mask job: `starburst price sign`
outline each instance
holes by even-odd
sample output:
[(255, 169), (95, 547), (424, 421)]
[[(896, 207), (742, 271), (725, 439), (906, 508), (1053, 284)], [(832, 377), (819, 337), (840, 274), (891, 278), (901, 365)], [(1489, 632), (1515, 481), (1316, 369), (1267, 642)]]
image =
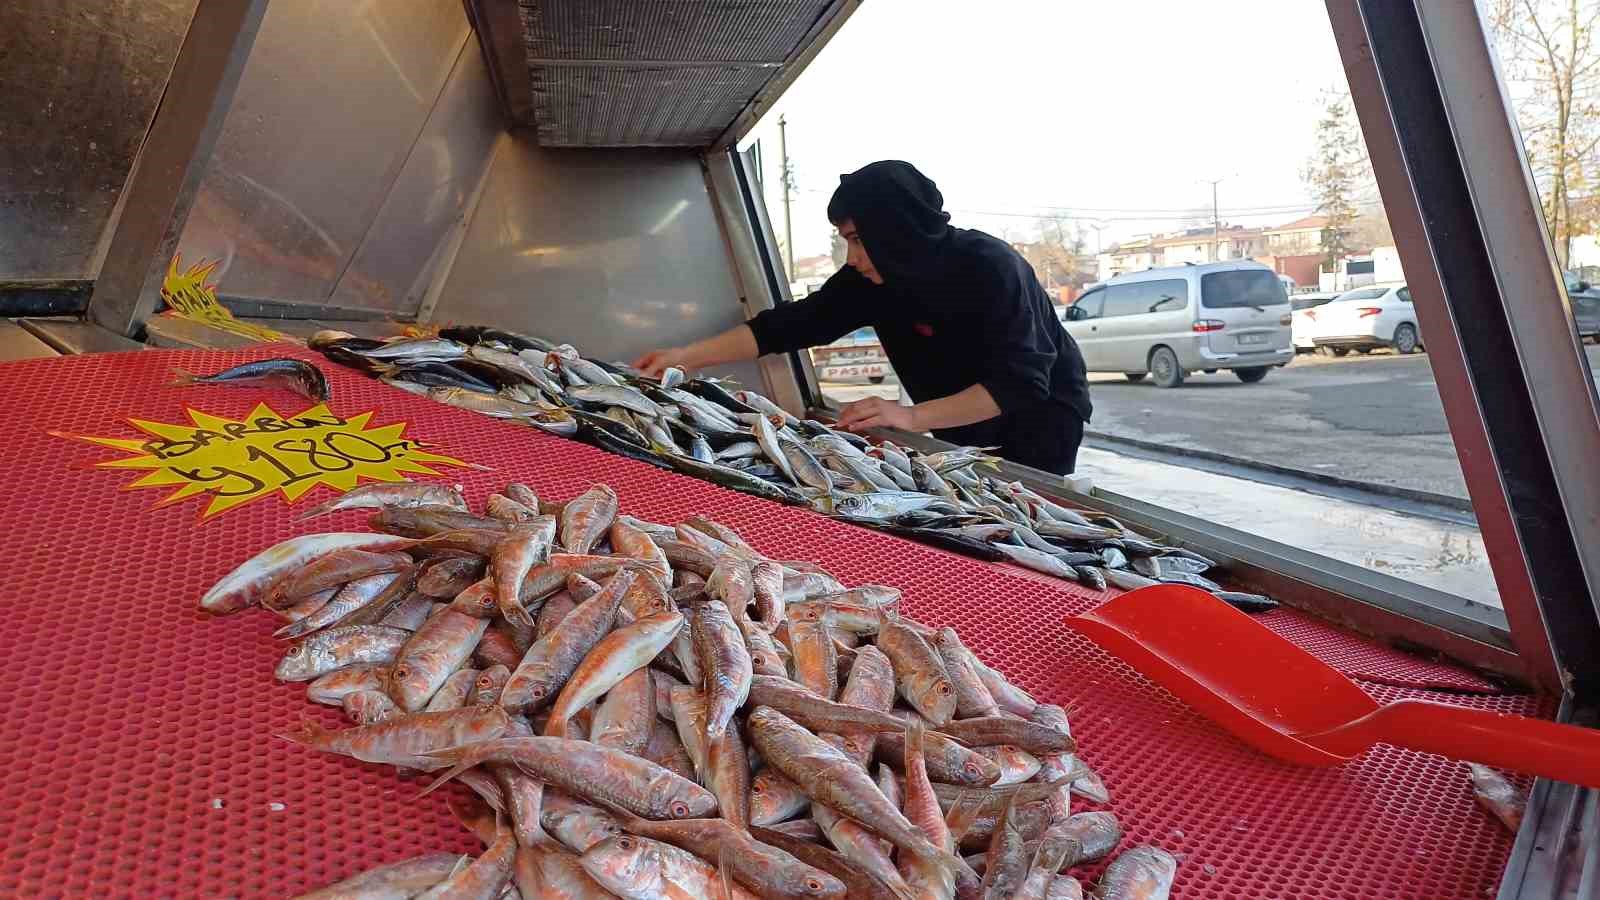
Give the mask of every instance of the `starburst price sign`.
[(467, 467), (471, 464), (426, 450), (419, 442), (403, 437), (405, 422), (370, 428), (371, 411), (346, 418), (333, 413), (322, 403), (294, 415), (281, 415), (262, 402), (240, 421), (187, 409), (192, 424), (172, 424), (135, 419), (128, 422), (150, 437), (143, 439), (85, 436), (52, 431), (54, 435), (114, 448), (132, 455), (95, 464), (98, 468), (148, 470), (145, 475), (124, 488), (174, 488), (158, 507), (209, 493), (211, 500), (201, 513), (202, 520), (276, 492), (291, 504), (321, 483), (343, 493), (362, 481), (405, 482), (407, 474), (441, 475), (431, 465)]

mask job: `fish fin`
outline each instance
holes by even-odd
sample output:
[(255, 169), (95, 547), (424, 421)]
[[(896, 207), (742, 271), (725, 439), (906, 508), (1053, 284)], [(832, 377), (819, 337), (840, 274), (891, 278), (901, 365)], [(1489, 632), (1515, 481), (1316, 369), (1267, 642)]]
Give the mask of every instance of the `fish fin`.
[(724, 843), (718, 850), (718, 857), (717, 868), (723, 895), (728, 900), (734, 900), (735, 896), (730, 863), (732, 850)]
[(950, 833), (952, 842), (958, 845), (976, 821), (981, 807), (981, 798), (975, 793), (964, 789), (959, 792), (946, 817), (946, 826)]
[(300, 619), (289, 623), (274, 632), (272, 637), (283, 639), (290, 639), (297, 638), (314, 629), (307, 624), (308, 619)]
[(430, 759), (437, 760), (451, 766), (446, 772), (435, 779), (418, 794), (418, 799), (429, 794), (447, 782), (476, 765), (478, 761), (470, 757), (471, 746), (467, 745), (426, 752), (422, 755)]
[(302, 722), (297, 730), (275, 735), (280, 738), (295, 743), (314, 748), (319, 748), (320, 741), (333, 731), (313, 721), (307, 720)]
[(180, 368), (174, 368), (174, 379), (169, 386), (189, 386), (200, 382), (201, 376), (199, 376)]
[(919, 717), (908, 716), (905, 721), (905, 733), (904, 744), (905, 754), (908, 758), (914, 753), (918, 756), (923, 756), (926, 731), (926, 727)]

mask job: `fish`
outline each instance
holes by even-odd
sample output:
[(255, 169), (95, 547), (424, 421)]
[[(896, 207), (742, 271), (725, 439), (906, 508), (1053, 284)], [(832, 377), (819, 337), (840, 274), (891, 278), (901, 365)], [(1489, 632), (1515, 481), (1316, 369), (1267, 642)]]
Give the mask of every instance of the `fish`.
[(545, 410), (538, 405), (519, 401), (493, 394), (485, 393), (454, 386), (430, 387), (425, 395), (435, 401), (495, 418), (514, 419), (530, 419), (546, 414)]
[(481, 706), (498, 705), (500, 695), (510, 675), (510, 669), (505, 665), (499, 664), (490, 666), (480, 671), (474, 683), (469, 703)]
[(567, 503), (560, 516), (560, 544), (569, 554), (588, 554), (610, 528), (618, 509), (618, 499), (616, 493), (608, 486), (601, 484), (593, 487)]
[(360, 486), (347, 491), (339, 496), (309, 508), (296, 517), (302, 520), (313, 518), (341, 510), (358, 509), (412, 508), (422, 506), (434, 506), (469, 511), (460, 485), (446, 485), (435, 483), (406, 483), (395, 484), (381, 483)]
[(466, 615), (451, 609), (446, 609), (423, 624), (407, 641), (399, 651), (389, 671), (389, 694), (404, 711), (412, 712), (421, 711), (454, 671), (470, 658), (488, 627), (487, 619)]
[(664, 551), (651, 539), (650, 535), (619, 518), (614, 518), (609, 528), (609, 538), (615, 555), (624, 556), (638, 561), (645, 567), (664, 579), (671, 577), (671, 565)]
[(1513, 834), (1519, 833), (1527, 800), (1503, 775), (1491, 768), (1475, 763), (1469, 763), (1468, 768), (1475, 800), (1503, 824)]
[(789, 616), (787, 620), (788, 641), (793, 658), (795, 680), (813, 693), (829, 701), (837, 694), (838, 684), (837, 651), (829, 629), (830, 614), (825, 605), (820, 609)]
[(564, 735), (567, 721), (581, 709), (615, 687), (631, 674), (640, 671), (669, 644), (684, 623), (682, 613), (671, 612), (646, 617), (604, 636), (584, 657), (567, 680), (551, 709), (545, 734), (559, 737)]
[(936, 728), (950, 723), (956, 709), (956, 692), (940, 657), (916, 631), (900, 621), (886, 618), (878, 630), (877, 647), (891, 659), (896, 675), (896, 684), (899, 695)]
[(541, 825), (546, 832), (572, 851), (581, 854), (602, 841), (621, 832), (621, 828), (613, 814), (594, 806), (579, 802), (559, 791), (548, 790), (541, 808)]
[(286, 575), (273, 586), (262, 602), (269, 607), (280, 609), (312, 594), (372, 575), (407, 571), (415, 567), (411, 557), (402, 552), (373, 552), (354, 548), (337, 550), (313, 560), (297, 571)]
[(367, 762), (387, 764), (422, 770), (437, 768), (440, 763), (428, 755), (433, 751), (492, 741), (500, 737), (510, 726), (509, 716), (499, 708), (466, 707), (442, 712), (426, 712), (404, 715), (366, 726), (339, 730), (328, 729), (314, 722), (304, 722), (298, 730), (279, 735), (283, 739), (320, 751), (349, 756)]
[(490, 562), (490, 567), (493, 574), (494, 596), (497, 607), (506, 620), (514, 625), (534, 627), (535, 619), (522, 604), (520, 596), (523, 581), (534, 566), (546, 562), (550, 557), (557, 526), (555, 516), (542, 516), (517, 525), (495, 546)]
[(968, 746), (979, 747), (1004, 744), (1013, 745), (1026, 752), (1035, 754), (1070, 753), (1076, 750), (1076, 743), (1068, 733), (1046, 725), (1001, 715), (983, 717), (956, 719), (938, 727), (939, 731)]
[[(953, 854), (957, 846), (946, 823), (944, 814), (930, 780), (924, 755), (926, 728), (920, 720), (910, 718), (907, 722), (904, 738), (903, 768), (905, 780), (901, 805), (907, 819), (915, 826), (938, 848), (948, 854)], [(955, 894), (955, 876), (952, 869), (925, 858), (912, 856), (904, 861), (903, 874), (908, 885), (922, 896), (953, 898)]]
[(1036, 776), (1043, 765), (1038, 758), (1016, 747), (1005, 745), (974, 747), (975, 752), (991, 760), (999, 767), (1000, 774), (994, 785), (1018, 784), (1028, 782)]
[(814, 805), (812, 812), (813, 819), (833, 846), (850, 862), (872, 876), (898, 897), (910, 898), (918, 896), (907, 883), (897, 868), (891, 854), (893, 848), (865, 826), (822, 805)]
[(514, 832), (503, 823), (499, 823), (494, 841), (487, 846), (482, 854), (465, 867), (420, 896), (426, 900), (496, 900), (511, 881), (513, 865), (518, 846)]
[(865, 900), (907, 900), (905, 895), (897, 894), (882, 881), (854, 864), (837, 852), (775, 828), (753, 827), (751, 831), (753, 837), (769, 845), (785, 851), (810, 866), (828, 873), (845, 885), (848, 896), (854, 900), (861, 897)]
[(779, 773), (769, 768), (758, 772), (752, 777), (750, 785), (750, 820), (753, 826), (769, 826), (788, 821), (805, 812), (811, 805), (809, 796), (791, 781)]
[(463, 855), (452, 853), (429, 853), (403, 860), (377, 866), (320, 889), (300, 895), (296, 900), (349, 900), (353, 898), (368, 898), (413, 897), (442, 882), (467, 860)]
[(537, 509), (526, 506), (501, 494), (491, 494), (486, 501), (485, 508), (489, 516), (514, 526), (539, 517)]
[(451, 599), (483, 577), (485, 562), (479, 557), (458, 557), (438, 560), (426, 566), (421, 572), (416, 585), (418, 592), (431, 598)]
[(743, 706), (749, 694), (753, 672), (751, 659), (742, 634), (735, 623), (727, 605), (718, 600), (711, 600), (699, 605), (690, 624), (697, 654), (700, 661), (707, 707), (705, 729), (709, 761), (713, 769), (721, 738), (736, 711)]
[(359, 690), (344, 695), (340, 701), (340, 705), (348, 720), (358, 726), (372, 725), (404, 715), (386, 693), (381, 690)]
[(310, 561), (342, 549), (357, 549), (375, 552), (403, 549), (414, 544), (414, 540), (399, 536), (357, 532), (344, 532), (306, 535), (282, 541), (250, 558), (213, 585), (199, 600), (201, 610), (214, 614), (229, 614), (259, 603), (278, 579), (303, 567)]
[(330, 672), (313, 680), (307, 687), (307, 699), (314, 703), (339, 706), (345, 695), (363, 690), (381, 690), (386, 682), (387, 667), (383, 665), (356, 665)]
[(607, 693), (597, 708), (590, 732), (590, 739), (600, 745), (626, 751), (635, 755), (641, 755), (649, 742), (656, 717), (656, 691), (651, 672), (647, 667), (640, 667), (625, 677)]
[(661, 898), (716, 898), (720, 900), (754, 900), (759, 896), (734, 885), (723, 885), (716, 867), (692, 853), (666, 843), (624, 833), (596, 845), (582, 856), (583, 869), (598, 883), (624, 900), (657, 900)]
[(1095, 894), (1100, 900), (1167, 900), (1176, 875), (1177, 861), (1170, 853), (1149, 845), (1141, 845), (1126, 851), (1116, 857), (1103, 873)]
[(375, 574), (349, 581), (335, 591), (330, 599), (310, 614), (274, 632), (274, 637), (287, 638), (297, 638), (333, 624), (376, 599), (405, 574), (401, 572)]
[(785, 851), (758, 841), (745, 829), (722, 819), (692, 819), (663, 822), (654, 822), (633, 817), (623, 817), (619, 824), (629, 833), (671, 844), (694, 853), (704, 859), (728, 858), (728, 873), (746, 888), (766, 898), (832, 898), (845, 896), (845, 884), (828, 873), (810, 866)]
[(635, 389), (626, 386), (603, 384), (591, 384), (571, 387), (565, 392), (567, 396), (583, 402), (622, 408), (637, 414), (654, 418), (663, 416), (665, 412), (662, 407)]
[(402, 648), (411, 638), (411, 633), (397, 628), (373, 625), (332, 628), (312, 634), (291, 647), (277, 665), (274, 673), (277, 680), (291, 682), (310, 681), (331, 672), (351, 666), (367, 664), (388, 664), (394, 661)]
[(274, 358), (246, 363), (211, 375), (199, 375), (180, 369), (176, 370), (174, 386), (222, 384), (247, 387), (262, 386), (288, 389), (317, 403), (327, 402), (331, 396), (326, 376), (316, 366), (302, 360), (289, 358)]
[(945, 627), (940, 629), (932, 642), (933, 647), (944, 664), (956, 695), (956, 716), (960, 719), (979, 717), (996, 717), (1000, 715), (999, 707), (979, 676), (967, 650), (953, 628)]
[(918, 856), (948, 859), (948, 855), (933, 845), (879, 791), (870, 776), (840, 751), (770, 707), (757, 707), (746, 719), (752, 741), (766, 761), (804, 789), (815, 803), (821, 803), (841, 815), (855, 820), (906, 852)]
[(585, 741), (536, 736), (480, 740), (428, 753), (433, 769), (445, 764), (451, 767), (424, 790), (428, 792), (466, 770), (483, 763), (509, 763), (558, 790), (612, 810), (652, 819), (701, 818), (717, 810), (716, 798), (709, 791), (645, 759)]
[(610, 629), (624, 596), (634, 577), (631, 572), (624, 571), (612, 577), (601, 592), (578, 606), (562, 620), (555, 630), (541, 635), (518, 663), (502, 692), (501, 705), (513, 711), (535, 712), (554, 701), (567, 680)]

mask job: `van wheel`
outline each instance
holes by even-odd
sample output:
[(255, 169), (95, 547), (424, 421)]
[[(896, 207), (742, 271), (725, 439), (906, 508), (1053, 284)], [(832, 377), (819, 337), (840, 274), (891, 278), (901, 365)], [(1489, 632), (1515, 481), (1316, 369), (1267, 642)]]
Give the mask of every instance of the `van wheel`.
[(1146, 377), (1146, 373), (1125, 373), (1125, 377), (1129, 383), (1138, 383), (1143, 381)]
[(1256, 367), (1245, 367), (1233, 369), (1233, 372), (1240, 381), (1246, 383), (1256, 383), (1262, 381), (1268, 373), (1270, 367), (1260, 366)]
[(1418, 348), (1418, 338), (1415, 327), (1408, 323), (1404, 323), (1396, 327), (1392, 342), (1392, 346), (1397, 354), (1411, 354), (1416, 352)]
[(1174, 352), (1169, 348), (1163, 346), (1156, 348), (1151, 352), (1149, 362), (1149, 371), (1156, 385), (1163, 388), (1172, 388), (1181, 385), (1184, 379), (1184, 373), (1179, 365)]

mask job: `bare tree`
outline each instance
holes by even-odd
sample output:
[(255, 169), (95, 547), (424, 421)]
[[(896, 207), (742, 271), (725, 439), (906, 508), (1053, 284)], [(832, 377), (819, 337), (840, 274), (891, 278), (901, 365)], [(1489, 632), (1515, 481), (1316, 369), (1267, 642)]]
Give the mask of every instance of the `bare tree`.
[(1600, 145), (1600, 46), (1596, 46), (1596, 26), (1600, 24), (1600, 0), (1494, 0), (1489, 14), (1512, 89), (1518, 121), (1560, 265), (1567, 266), (1574, 237), (1593, 233), (1596, 225), (1595, 211), (1586, 194), (1597, 163), (1596, 152)]
[(1358, 205), (1363, 188), (1372, 181), (1371, 169), (1347, 93), (1334, 93), (1325, 96), (1323, 117), (1316, 124), (1316, 147), (1301, 170), (1301, 177), (1317, 204), (1316, 211), (1326, 218), (1321, 243), (1325, 266), (1336, 267), (1340, 259), (1358, 247), (1354, 227), (1359, 212)]

